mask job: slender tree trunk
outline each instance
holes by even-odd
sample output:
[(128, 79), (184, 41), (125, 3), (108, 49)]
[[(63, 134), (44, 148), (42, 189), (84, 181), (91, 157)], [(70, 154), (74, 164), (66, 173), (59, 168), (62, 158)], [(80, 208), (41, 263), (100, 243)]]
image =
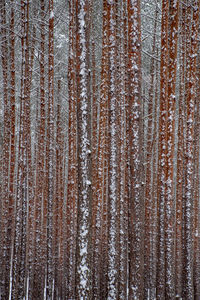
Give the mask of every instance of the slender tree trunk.
[(107, 1), (103, 1), (103, 37), (102, 58), (101, 81), (100, 99), (99, 110), (99, 116), (98, 133), (97, 131), (97, 103), (95, 105), (96, 111), (94, 111), (93, 118), (96, 118), (94, 121), (93, 132), (93, 154), (95, 162), (93, 165), (93, 171), (92, 176), (95, 183), (95, 187), (93, 191), (93, 214), (92, 218), (93, 222), (93, 241), (94, 245), (93, 254), (93, 299), (100, 299), (101, 287), (101, 267), (102, 269), (101, 261), (102, 249), (101, 247), (102, 239), (101, 235), (103, 223), (103, 205), (105, 177), (104, 171), (105, 161), (106, 131), (106, 126), (108, 103), (108, 43), (108, 17), (107, 10), (108, 8)]
[(130, 158), (130, 184), (129, 223), (129, 241), (130, 245), (129, 262), (129, 299), (143, 299), (143, 230), (143, 219), (144, 207), (142, 197), (142, 185), (141, 181), (142, 161), (141, 127), (141, 110), (142, 106), (141, 89), (141, 32), (140, 9), (140, 2), (136, 0), (128, 0), (128, 45), (129, 91), (129, 108), (127, 117), (129, 124), (129, 136)]
[(62, 193), (63, 174), (62, 171), (63, 158), (64, 156), (62, 142), (63, 144), (62, 138), (62, 134), (61, 111), (61, 101), (60, 97), (61, 89), (61, 82), (59, 78), (58, 83), (58, 88), (57, 86), (58, 92), (57, 112), (56, 133), (56, 169), (55, 192), (54, 210), (53, 231), (53, 250), (55, 260), (54, 271), (54, 298), (57, 299), (62, 296), (62, 286), (63, 282), (62, 281), (64, 269), (63, 268), (63, 234), (62, 225), (63, 227), (64, 198), (61, 197)]
[(76, 19), (77, 24), (76, 39), (76, 71), (77, 93), (77, 120), (78, 126), (77, 130), (78, 158), (78, 204), (77, 227), (77, 242), (76, 265), (76, 298), (80, 298), (91, 299), (91, 260), (90, 262), (91, 251), (90, 247), (91, 243), (91, 185), (91, 139), (90, 135), (91, 129), (91, 124), (89, 116), (90, 104), (89, 91), (88, 60), (89, 51), (88, 46), (88, 42), (87, 29), (89, 25), (88, 22), (88, 13), (89, 15), (88, 6), (89, 4), (87, 0), (82, 0), (76, 3)]
[(184, 110), (185, 96), (184, 98), (185, 76), (185, 8), (182, 4), (182, 9), (180, 29), (181, 30), (180, 37), (181, 48), (180, 51), (180, 61), (181, 65), (180, 72), (181, 80), (180, 78), (179, 97), (179, 109), (178, 130), (178, 134), (177, 167), (176, 204), (176, 233), (175, 256), (175, 285), (176, 289), (175, 290), (177, 295), (181, 298), (182, 292), (182, 272), (183, 272), (182, 268), (183, 258), (182, 256), (183, 252), (182, 246), (183, 240), (182, 242), (183, 212), (183, 205), (182, 201), (183, 197), (183, 183), (184, 183), (183, 179), (184, 169), (183, 171), (184, 163), (184, 125), (185, 121)]
[(154, 27), (153, 39), (152, 52), (152, 56), (150, 68), (151, 79), (150, 86), (148, 104), (148, 124), (147, 133), (146, 162), (145, 160), (146, 166), (146, 170), (145, 174), (146, 178), (145, 191), (145, 230), (144, 247), (145, 251), (144, 256), (144, 265), (145, 269), (144, 278), (144, 294), (146, 298), (152, 293), (151, 288), (150, 288), (153, 277), (153, 274), (151, 273), (152, 267), (152, 254), (151, 256), (152, 246), (151, 242), (152, 238), (152, 231), (151, 231), (153, 219), (153, 204), (154, 202), (152, 190), (153, 189), (152, 182), (153, 175), (152, 172), (153, 142), (153, 140), (155, 137), (153, 134), (153, 117), (156, 118), (155, 113), (153, 114), (154, 89), (155, 67), (155, 62), (154, 57), (156, 54), (156, 33), (157, 27), (158, 9), (156, 4), (155, 20)]
[(187, 56), (187, 63), (189, 64), (188, 87), (188, 93), (186, 97), (187, 112), (186, 119), (187, 124), (186, 133), (186, 145), (185, 162), (186, 166), (185, 199), (185, 230), (184, 265), (184, 297), (189, 299), (193, 299), (194, 295), (193, 276), (193, 253), (192, 232), (192, 228), (193, 202), (193, 177), (194, 171), (193, 167), (194, 151), (194, 110), (195, 106), (196, 86), (196, 67), (197, 45), (198, 23), (198, 17), (199, 9), (197, 1), (195, 1), (195, 5), (193, 8), (193, 15), (191, 27), (191, 48), (190, 53), (188, 58)]
[(17, 192), (15, 226), (15, 238), (14, 242), (13, 265), (13, 280), (12, 299), (24, 298), (25, 293), (26, 280), (27, 244), (27, 213), (29, 201), (29, 187), (29, 180), (31, 172), (30, 168), (31, 154), (30, 122), (30, 75), (29, 54), (29, 50), (28, 46), (29, 42), (29, 2), (23, 1), (21, 3), (22, 40), (21, 38), (22, 46), (22, 68), (21, 91), (20, 123), (19, 142), (18, 163)]
[(107, 191), (108, 187), (108, 129), (107, 131), (108, 125), (108, 67), (108, 29), (109, 25), (108, 18), (108, 4), (107, 0), (103, 0), (103, 22), (102, 45), (102, 58), (101, 81), (100, 101), (99, 124), (99, 130), (98, 153), (98, 170), (99, 168), (98, 177), (98, 183), (99, 185), (98, 200), (102, 205), (102, 211), (101, 238), (100, 251), (101, 255), (100, 266), (100, 298), (107, 298), (108, 267), (108, 222), (108, 212), (107, 208), (108, 202), (108, 195)]
[[(158, 76), (159, 78), (158, 71), (158, 60), (156, 60), (155, 69), (156, 75), (154, 80), (155, 82), (155, 89), (154, 112), (154, 119), (152, 145), (152, 153), (153, 157), (152, 166), (152, 177), (153, 175), (152, 184), (152, 215), (151, 230), (152, 234), (151, 247), (151, 257), (150, 272), (151, 276), (150, 283), (150, 299), (153, 299), (152, 300), (156, 298), (156, 281), (157, 259), (157, 251), (156, 253), (158, 239), (157, 241), (157, 187), (157, 183), (158, 157), (158, 110), (159, 112), (158, 105), (158, 97), (159, 83)], [(158, 56), (158, 47), (156, 52), (157, 58)]]
[(8, 87), (8, 40), (6, 24), (6, 2), (2, 0), (0, 4), (1, 22), (1, 58), (2, 64), (3, 86), (3, 105), (4, 109), (3, 122), (3, 142), (2, 153), (1, 170), (2, 174), (1, 195), (1, 253), (0, 251), (1, 259), (0, 258), (1, 264), (0, 279), (2, 290), (2, 297), (9, 298), (10, 270), (10, 264), (8, 261), (8, 256), (10, 262), (10, 250), (12, 249), (7, 249), (7, 240), (8, 234), (7, 234), (9, 207), (9, 198), (8, 200), (9, 190), (8, 186), (9, 180), (9, 159), (10, 131), (9, 110)]
[(174, 224), (175, 221), (174, 216), (174, 210), (175, 206), (174, 195), (174, 147), (175, 125), (175, 120), (176, 80), (177, 58), (178, 31), (178, 22), (179, 6), (179, 2), (171, 0), (169, 6), (169, 40), (168, 38), (169, 46), (169, 62), (168, 60), (169, 68), (168, 87), (167, 110), (168, 113), (167, 118), (167, 143), (166, 178), (166, 191), (165, 214), (165, 260), (166, 272), (165, 276), (166, 284), (166, 292), (165, 296), (169, 299), (174, 299), (175, 295), (174, 276), (174, 237), (175, 239), (174, 232), (175, 229)]
[[(194, 200), (193, 233), (193, 238), (194, 256), (193, 260), (194, 262), (193, 273), (194, 295), (194, 299), (198, 299), (198, 297), (200, 293), (200, 276), (199, 278), (200, 270), (200, 249), (199, 232), (200, 226), (199, 213), (200, 209), (199, 200), (200, 193), (199, 188), (200, 176), (199, 174), (200, 166), (199, 162), (200, 148), (200, 105), (198, 100), (199, 98), (200, 93), (199, 86), (200, 73), (199, 64), (198, 66), (198, 85), (196, 97), (195, 102), (195, 117), (194, 140), (194, 193)], [(198, 65), (199, 63), (199, 58), (198, 60)]]
[(47, 285), (47, 299), (50, 300), (53, 294), (54, 270), (53, 245), (53, 200), (55, 195), (54, 192), (54, 174), (55, 176), (54, 167), (54, 19), (53, 0), (49, 0), (49, 37), (48, 44), (49, 48), (48, 65), (48, 90), (49, 94), (48, 101), (48, 106), (47, 139), (47, 166), (46, 164), (47, 172), (47, 232), (47, 281), (46, 279)]
[(157, 200), (158, 228), (158, 257), (157, 280), (157, 299), (165, 299), (165, 288), (166, 284), (165, 279), (165, 227), (164, 229), (165, 221), (165, 205), (166, 183), (166, 134), (167, 126), (166, 122), (167, 118), (167, 108), (166, 101), (168, 94), (168, 25), (169, 5), (169, 1), (162, 0), (162, 12), (161, 35), (161, 61), (160, 72), (161, 76), (160, 81), (160, 105), (159, 128), (159, 140), (158, 171), (158, 178), (157, 182), (158, 192)]
[(108, 65), (109, 63), (108, 79), (109, 77), (108, 98), (108, 129), (109, 139), (108, 143), (109, 147), (108, 172), (108, 299), (116, 299), (118, 296), (118, 290), (117, 286), (118, 280), (118, 255), (117, 224), (117, 209), (118, 203), (117, 182), (117, 158), (118, 160), (117, 151), (117, 115), (116, 108), (117, 104), (116, 93), (116, 29), (116, 5), (114, 1), (108, 1), (108, 25), (109, 47), (108, 54), (109, 58)]
[(127, 183), (128, 179), (127, 174), (127, 161), (128, 157), (127, 146), (127, 134), (126, 105), (128, 104), (127, 85), (127, 74), (126, 70), (127, 58), (127, 20), (126, 15), (127, 9), (125, 0), (119, 2), (119, 6), (120, 10), (119, 15), (120, 15), (119, 24), (121, 24), (121, 28), (119, 30), (119, 39), (120, 43), (118, 51), (119, 59), (119, 117), (118, 115), (119, 121), (119, 174), (119, 226), (118, 231), (119, 229), (119, 281), (118, 286), (119, 294), (118, 299), (127, 299), (127, 290), (128, 276), (127, 272), (128, 256), (128, 194)]
[[(35, 221), (34, 214), (35, 210), (34, 195), (35, 191), (34, 184), (34, 175), (32, 161), (32, 157), (33, 155), (31, 146), (31, 116), (30, 111), (31, 109), (29, 105), (29, 108), (27, 108), (29, 116), (28, 121), (29, 134), (28, 135), (28, 174), (29, 172), (28, 181), (28, 200), (29, 198), (28, 205), (28, 216), (29, 216), (27, 224), (27, 234), (26, 241), (27, 245), (26, 250), (26, 292), (28, 293), (32, 290), (33, 274), (33, 265), (34, 249), (35, 235), (34, 231)], [(27, 91), (27, 98), (30, 102), (31, 94), (31, 89), (33, 70), (34, 56), (36, 36), (36, 29), (33, 25), (33, 35), (31, 39), (31, 43), (30, 58), (28, 74)], [(38, 109), (38, 104), (36, 108)], [(38, 117), (38, 110), (37, 114)], [(28, 44), (28, 38), (27, 41)], [(35, 10), (34, 13), (35, 15)]]
[(78, 173), (77, 166), (78, 168), (77, 155), (77, 95), (76, 72), (76, 39), (75, 35), (76, 31), (76, 12), (75, 1), (71, 0), (69, 8), (69, 14), (70, 21), (69, 26), (70, 30), (69, 51), (68, 76), (69, 104), (68, 142), (69, 153), (68, 154), (68, 172), (67, 195), (67, 212), (66, 210), (67, 226), (66, 228), (67, 232), (67, 250), (66, 262), (67, 282), (67, 292), (66, 296), (69, 298), (75, 298), (75, 267), (76, 249), (77, 215), (78, 187)]
[[(45, 46), (44, 17), (45, 10), (44, 1), (41, 1), (40, 13), (41, 17), (40, 30), (41, 39), (40, 46), (40, 92), (39, 111), (40, 111), (38, 123), (39, 123), (38, 128), (37, 149), (36, 158), (36, 178), (35, 185), (36, 183), (35, 194), (35, 200), (34, 207), (35, 205), (34, 216), (35, 226), (34, 228), (35, 234), (34, 251), (33, 282), (32, 288), (33, 298), (38, 298), (39, 300), (42, 296), (44, 288), (45, 272), (45, 263), (46, 241), (46, 224), (44, 220), (47, 216), (42, 211), (42, 207), (44, 207), (44, 177), (46, 174), (44, 170), (45, 164), (45, 135), (45, 119), (46, 115), (45, 108), (46, 107), (45, 102), (45, 63), (44, 56)], [(44, 223), (42, 225), (42, 218)]]

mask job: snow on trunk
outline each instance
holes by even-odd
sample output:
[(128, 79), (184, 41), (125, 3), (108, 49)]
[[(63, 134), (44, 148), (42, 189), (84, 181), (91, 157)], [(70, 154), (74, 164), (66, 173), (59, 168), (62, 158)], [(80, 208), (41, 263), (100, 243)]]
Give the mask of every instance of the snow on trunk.
[(78, 105), (77, 109), (78, 133), (78, 198), (77, 241), (77, 253), (76, 272), (77, 276), (76, 289), (76, 297), (79, 299), (89, 299), (91, 287), (90, 245), (91, 233), (91, 225), (90, 227), (91, 219), (91, 156), (90, 125), (89, 110), (90, 104), (88, 78), (88, 53), (87, 26), (88, 0), (79, 0), (76, 7), (77, 19), (77, 34), (76, 38), (77, 54), (76, 76), (77, 80), (77, 93)]
[(128, 58), (129, 92), (129, 104), (127, 117), (129, 124), (129, 136), (130, 158), (130, 184), (129, 223), (129, 241), (130, 245), (129, 254), (129, 297), (132, 299), (143, 299), (143, 254), (143, 229), (144, 207), (143, 198), (142, 196), (143, 188), (141, 180), (142, 164), (142, 152), (141, 115), (142, 100), (141, 97), (141, 31), (140, 8), (140, 1), (136, 0), (128, 0)]

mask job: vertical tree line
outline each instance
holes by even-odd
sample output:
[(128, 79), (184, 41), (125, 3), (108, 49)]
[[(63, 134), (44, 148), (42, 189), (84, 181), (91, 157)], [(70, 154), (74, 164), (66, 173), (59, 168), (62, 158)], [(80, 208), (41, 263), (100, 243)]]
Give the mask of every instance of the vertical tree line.
[(67, 1), (49, 0), (0, 0), (0, 7), (0, 87), (0, 162), (0, 299), (48, 300), (53, 299), (198, 299), (200, 292), (200, 163), (200, 102), (199, 9), (199, 1), (152, 0), (147, 2), (136, 0), (71, 0)]

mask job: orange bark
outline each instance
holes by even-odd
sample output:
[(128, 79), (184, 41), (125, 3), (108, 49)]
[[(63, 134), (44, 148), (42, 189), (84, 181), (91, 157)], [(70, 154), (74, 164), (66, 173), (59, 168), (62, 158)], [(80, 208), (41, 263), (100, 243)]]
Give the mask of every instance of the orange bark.
[(179, 92), (179, 111), (178, 134), (178, 142), (177, 165), (177, 175), (176, 198), (176, 231), (175, 254), (175, 279), (176, 295), (181, 295), (182, 293), (182, 243), (183, 211), (183, 205), (182, 201), (183, 197), (183, 184), (184, 148), (184, 124), (185, 120), (184, 113), (184, 106), (185, 100), (184, 96), (185, 76), (185, 9), (182, 5), (181, 24), (181, 50), (180, 54), (181, 64), (181, 76)]
[(75, 51), (76, 47), (75, 34), (76, 30), (75, 15), (76, 14), (75, 7), (75, 0), (70, 1), (69, 12), (70, 21), (69, 26), (70, 30), (69, 43), (69, 52), (68, 75), (69, 106), (68, 141), (68, 147), (69, 151), (68, 156), (68, 170), (67, 193), (66, 222), (66, 248), (67, 256), (66, 254), (67, 280), (66, 297), (71, 298), (75, 298), (75, 266), (76, 244), (77, 216), (78, 185), (77, 170), (77, 105), (76, 67), (76, 56)]
[(158, 229), (158, 241), (157, 245), (158, 251), (157, 286), (157, 299), (165, 299), (165, 288), (166, 284), (165, 279), (165, 234), (164, 230), (165, 214), (165, 196), (166, 168), (166, 126), (167, 110), (166, 101), (168, 94), (168, 23), (169, 5), (169, 1), (163, 0), (162, 3), (162, 13), (161, 36), (161, 59), (160, 72), (161, 76), (160, 81), (160, 108), (159, 123), (158, 162), (158, 173), (157, 186), (158, 190), (157, 201), (157, 207)]
[[(192, 218), (194, 210), (193, 203), (193, 190), (194, 168), (193, 164), (194, 154), (194, 116), (195, 108), (196, 86), (197, 57), (197, 49), (198, 44), (197, 40), (199, 21), (199, 10), (198, 1), (195, 1), (195, 5), (193, 8), (192, 13), (191, 32), (190, 36), (191, 42), (191, 47), (188, 53), (186, 64), (187, 64), (189, 72), (187, 79), (188, 79), (188, 88), (186, 98), (186, 105), (187, 109), (186, 116), (186, 141), (185, 164), (186, 168), (185, 175), (185, 217), (184, 215), (185, 226), (184, 257), (184, 261), (183, 265), (184, 269), (184, 287), (183, 296), (187, 298), (192, 298), (194, 294), (193, 275), (193, 256), (192, 229)], [(187, 25), (189, 30), (189, 26), (191, 19), (190, 10), (189, 8), (188, 14)]]
[(142, 109), (141, 86), (141, 31), (140, 8), (140, 1), (136, 0), (132, 1), (128, 0), (127, 4), (128, 16), (128, 76), (129, 84), (129, 105), (127, 113), (127, 119), (129, 123), (129, 133), (128, 140), (129, 138), (130, 161), (130, 188), (129, 211), (129, 280), (129, 297), (132, 298), (142, 299), (144, 295), (143, 282), (143, 274), (144, 270), (143, 257), (144, 253), (143, 248), (144, 239), (143, 232), (144, 204), (142, 195), (143, 189), (141, 178), (142, 172), (142, 159), (143, 155), (142, 144), (142, 136), (141, 117)]

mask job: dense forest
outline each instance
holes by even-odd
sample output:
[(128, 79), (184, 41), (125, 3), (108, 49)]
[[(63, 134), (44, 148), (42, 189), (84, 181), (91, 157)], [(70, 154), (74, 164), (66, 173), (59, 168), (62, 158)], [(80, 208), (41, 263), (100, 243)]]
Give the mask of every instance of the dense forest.
[(0, 0), (0, 300), (113, 300), (200, 299), (200, 66), (200, 0)]

